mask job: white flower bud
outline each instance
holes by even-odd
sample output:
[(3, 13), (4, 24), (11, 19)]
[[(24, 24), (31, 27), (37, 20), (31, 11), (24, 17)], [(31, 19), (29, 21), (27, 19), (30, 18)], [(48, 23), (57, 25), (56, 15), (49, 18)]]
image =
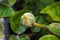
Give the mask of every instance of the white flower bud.
[(26, 12), (28, 13), (23, 14), (21, 18), (22, 20), (21, 21), (23, 25), (30, 26), (31, 27), (34, 22), (35, 24), (35, 17), (32, 13)]

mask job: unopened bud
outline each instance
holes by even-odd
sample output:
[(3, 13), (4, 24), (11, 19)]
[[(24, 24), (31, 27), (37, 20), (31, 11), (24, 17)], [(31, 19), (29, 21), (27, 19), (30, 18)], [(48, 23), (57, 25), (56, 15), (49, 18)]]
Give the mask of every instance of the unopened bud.
[(21, 19), (22, 24), (27, 26), (31, 27), (34, 22), (35, 24), (35, 17), (32, 13), (26, 12), (28, 13), (23, 14), (21, 18), (22, 20)]

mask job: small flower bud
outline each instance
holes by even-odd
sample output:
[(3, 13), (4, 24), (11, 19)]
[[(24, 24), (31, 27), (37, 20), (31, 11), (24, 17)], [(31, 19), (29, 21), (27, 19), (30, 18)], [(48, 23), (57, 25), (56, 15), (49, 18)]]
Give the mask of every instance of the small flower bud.
[(23, 14), (21, 18), (22, 20), (21, 19), (22, 24), (27, 26), (31, 27), (34, 22), (35, 24), (35, 17), (32, 13), (26, 12), (28, 13)]

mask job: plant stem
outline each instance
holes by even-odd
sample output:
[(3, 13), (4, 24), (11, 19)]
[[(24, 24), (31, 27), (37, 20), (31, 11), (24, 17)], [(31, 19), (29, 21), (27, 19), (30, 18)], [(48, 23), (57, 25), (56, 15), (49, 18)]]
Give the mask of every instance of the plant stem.
[(43, 28), (47, 25), (37, 23), (32, 24), (37, 27)]

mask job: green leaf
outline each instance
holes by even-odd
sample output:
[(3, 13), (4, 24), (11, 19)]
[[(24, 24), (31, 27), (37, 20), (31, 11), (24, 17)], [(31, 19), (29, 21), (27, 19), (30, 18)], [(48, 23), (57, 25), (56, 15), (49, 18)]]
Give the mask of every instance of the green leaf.
[(59, 40), (56, 36), (52, 35), (46, 35), (42, 37), (38, 40)]
[(0, 17), (10, 17), (14, 12), (14, 10), (10, 7), (4, 4), (0, 3)]
[(9, 4), (12, 5), (17, 1), (15, 0), (8, 0)]
[(9, 39), (10, 40), (18, 40), (18, 37), (14, 36), (16, 35), (11, 35)]
[(39, 14), (39, 10), (40, 11), (35, 2), (32, 1), (29, 5), (28, 3), (28, 9), (31, 10), (34, 15), (35, 15)]
[(60, 2), (56, 2), (48, 6), (42, 10), (41, 11), (40, 13), (46, 14), (50, 15), (53, 20), (56, 21), (60, 21), (60, 10), (59, 12), (60, 8)]
[(27, 3), (32, 2), (34, 0), (24, 0), (26, 4)]
[(1, 0), (0, 3), (2, 3), (8, 5), (9, 5), (8, 0)]
[(55, 1), (53, 0), (34, 0), (30, 2), (26, 5), (28, 5), (28, 9), (32, 11), (34, 15), (39, 15), (40, 10), (53, 3)]
[(40, 10), (53, 3), (55, 1), (53, 0), (36, 0), (36, 3), (38, 7)]
[(24, 34), (20, 36), (11, 35), (9, 39), (12, 40), (30, 40), (30, 38), (25, 34)]
[(20, 36), (19, 39), (22, 40), (30, 40), (30, 38), (26, 35), (24, 34)]
[(33, 32), (39, 32), (41, 29), (37, 27), (32, 27), (31, 30)]
[(60, 23), (53, 23), (47, 26), (47, 28), (53, 33), (59, 36), (60, 36)]
[(22, 25), (21, 21), (21, 17), (25, 12), (29, 12), (26, 10), (22, 10), (18, 12), (13, 15), (10, 20), (11, 28), (15, 33), (20, 34), (24, 32), (27, 28), (26, 26)]
[(40, 15), (35, 17), (38, 19), (36, 19), (37, 23), (41, 24), (45, 24), (46, 15)]

